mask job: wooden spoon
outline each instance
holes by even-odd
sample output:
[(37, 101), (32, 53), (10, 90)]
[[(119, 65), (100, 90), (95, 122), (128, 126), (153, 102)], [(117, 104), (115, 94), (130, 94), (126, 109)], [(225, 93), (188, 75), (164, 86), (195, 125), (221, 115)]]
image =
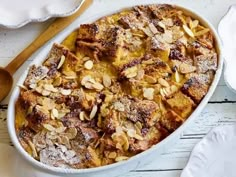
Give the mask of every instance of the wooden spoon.
[(8, 95), (12, 87), (13, 83), (13, 78), (12, 76), (21, 65), (39, 48), (47, 42), (71, 23), (79, 16), (92, 4), (93, 0), (84, 0), (83, 4), (81, 6), (77, 12), (70, 16), (56, 19), (46, 30), (42, 33), (25, 49), (19, 54), (4, 68), (0, 67), (0, 102)]

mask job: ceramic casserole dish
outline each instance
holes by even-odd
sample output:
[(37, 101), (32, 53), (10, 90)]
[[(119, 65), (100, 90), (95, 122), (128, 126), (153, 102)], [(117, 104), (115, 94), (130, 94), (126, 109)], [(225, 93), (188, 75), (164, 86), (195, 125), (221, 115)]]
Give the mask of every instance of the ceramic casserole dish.
[[(15, 104), (19, 96), (20, 91), (20, 87), (15, 87), (10, 99), (8, 110), (8, 117), (7, 121), (9, 134), (12, 141), (14, 145), (17, 150), (22, 156), (26, 160), (35, 167), (48, 173), (57, 175), (58, 176), (81, 176), (85, 177), (102, 176), (114, 176), (128, 172), (137, 168), (140, 166), (149, 162), (154, 158), (158, 158), (163, 151), (174, 143), (178, 139), (185, 128), (190, 125), (193, 120), (199, 115), (208, 102), (217, 86), (218, 82), (220, 78), (223, 64), (223, 61), (221, 51), (221, 46), (219, 38), (214, 28), (209, 21), (192, 10), (178, 6), (174, 6), (193, 18), (199, 20), (200, 23), (211, 30), (215, 40), (215, 46), (217, 51), (218, 57), (218, 64), (217, 68), (215, 72), (214, 78), (208, 91), (197, 107), (183, 124), (177, 129), (167, 137), (157, 144), (153, 146), (149, 149), (132, 157), (127, 160), (118, 162), (104, 166), (85, 169), (77, 169), (61, 168), (49, 166), (42, 163), (36, 160), (29, 155), (23, 148), (19, 142), (16, 134), (15, 125)], [(60, 43), (73, 31), (80, 25), (78, 23), (76, 28), (69, 28), (65, 30), (65, 32), (54, 39), (36, 56), (34, 60), (31, 64), (40, 65), (44, 61), (52, 46), (54, 42)], [(102, 15), (96, 16), (85, 21), (84, 23), (93, 22), (103, 16), (111, 15), (104, 13)], [(23, 85), (24, 81), (27, 76), (28, 70), (24, 72), (24, 73), (17, 83), (17, 85)]]

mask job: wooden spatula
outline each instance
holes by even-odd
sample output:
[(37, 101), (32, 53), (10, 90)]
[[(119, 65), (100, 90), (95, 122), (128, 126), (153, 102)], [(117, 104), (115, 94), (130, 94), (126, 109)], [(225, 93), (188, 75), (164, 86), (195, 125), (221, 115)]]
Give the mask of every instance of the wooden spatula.
[(81, 6), (77, 12), (70, 16), (61, 18), (57, 18), (46, 30), (42, 33), (26, 48), (19, 54), (4, 68), (0, 67), (0, 101), (2, 101), (9, 93), (11, 89), (13, 84), (13, 80), (12, 76), (15, 72), (32, 54), (39, 48), (47, 42), (57, 34), (64, 29), (78, 17), (92, 4), (93, 0), (84, 0), (83, 4)]

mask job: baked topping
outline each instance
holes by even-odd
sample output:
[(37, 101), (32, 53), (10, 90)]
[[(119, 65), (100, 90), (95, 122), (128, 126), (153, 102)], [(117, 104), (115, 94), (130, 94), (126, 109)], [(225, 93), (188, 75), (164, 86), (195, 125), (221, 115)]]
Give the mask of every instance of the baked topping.
[(109, 164), (125, 160), (152, 147), (178, 128), (188, 117), (205, 96), (210, 86), (217, 68), (218, 58), (212, 33), (197, 20), (192, 18), (172, 5), (157, 5), (138, 6), (107, 17), (102, 18), (91, 24), (83, 24), (60, 44), (54, 44), (51, 50), (42, 65), (38, 66), (33, 65), (29, 70), (16, 105), (16, 129), (19, 140), (24, 149), (38, 161), (51, 166), (66, 168), (90, 168)]

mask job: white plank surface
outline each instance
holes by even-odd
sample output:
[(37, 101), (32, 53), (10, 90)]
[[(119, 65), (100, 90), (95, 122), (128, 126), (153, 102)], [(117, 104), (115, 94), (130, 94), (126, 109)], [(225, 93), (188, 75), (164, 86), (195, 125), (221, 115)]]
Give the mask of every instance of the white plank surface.
[[(200, 116), (197, 117), (192, 125), (186, 128), (186, 129), (181, 137), (174, 146), (167, 148), (160, 158), (156, 159), (154, 158), (151, 163), (139, 168), (135, 171), (128, 173), (123, 177), (129, 177), (133, 176), (140, 177), (179, 177), (182, 170), (186, 164), (191, 151), (195, 144), (213, 127), (225, 124), (232, 124), (236, 122), (236, 94), (229, 90), (225, 84), (222, 77), (215, 92), (208, 104), (203, 111)], [(50, 24), (52, 20), (47, 22), (30, 24), (20, 29), (14, 30), (0, 29), (0, 66), (6, 66), (7, 63), (23, 49), (41, 32)], [(216, 27), (224, 13), (225, 13), (231, 4), (235, 4), (236, 0), (174, 0), (129, 0), (129, 2), (141, 4), (142, 3), (162, 2), (169, 3), (174, 3), (189, 7), (199, 12), (207, 18)], [(93, 7), (96, 6), (96, 12), (92, 10), (93, 6), (80, 18), (85, 19), (95, 13), (99, 13), (105, 8), (111, 11), (110, 7), (111, 3), (117, 3), (117, 10), (128, 2), (125, 0), (114, 1), (108, 0), (95, 0)], [(10, 144), (10, 140), (6, 128), (6, 114), (9, 97), (8, 97), (0, 104), (0, 143), (5, 143)], [(20, 68), (14, 76), (15, 82), (18, 79), (37, 53), (36, 53)], [(77, 21), (73, 22), (77, 24)]]

